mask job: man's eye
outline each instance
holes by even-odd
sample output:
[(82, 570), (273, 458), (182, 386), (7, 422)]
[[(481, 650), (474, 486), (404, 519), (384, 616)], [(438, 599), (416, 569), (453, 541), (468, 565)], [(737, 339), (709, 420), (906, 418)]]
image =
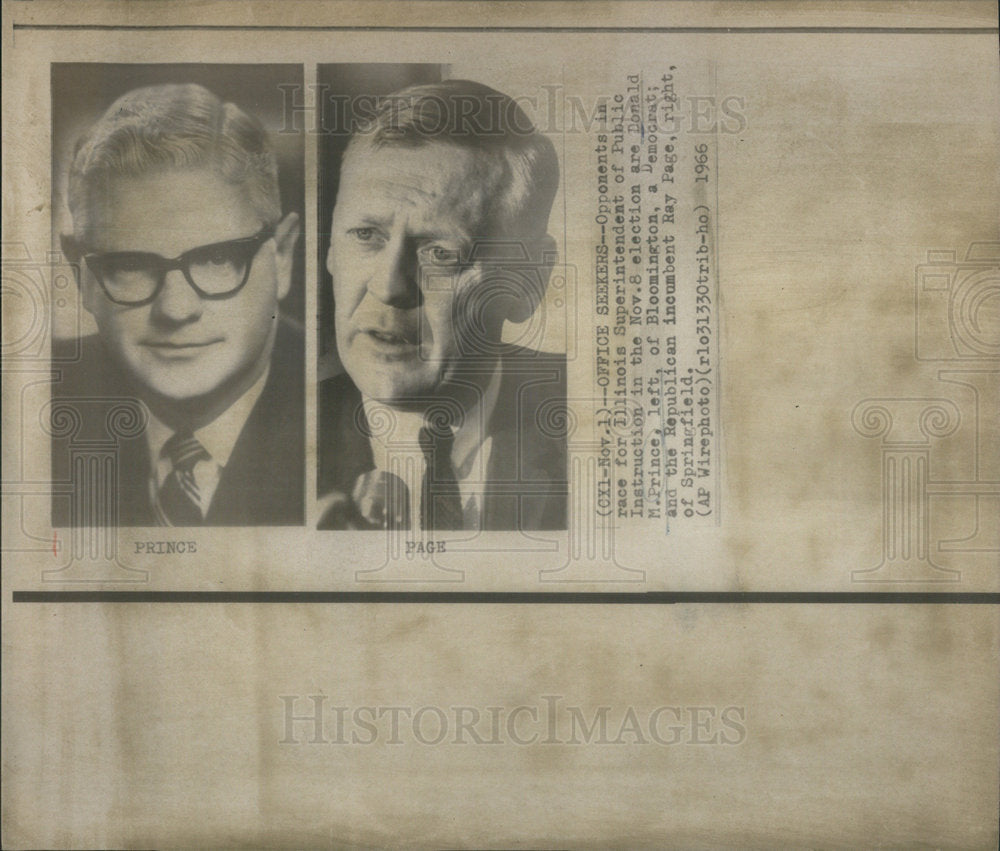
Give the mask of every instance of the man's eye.
[(111, 271), (119, 273), (128, 273), (145, 270), (149, 265), (148, 260), (143, 258), (126, 256), (118, 258), (109, 258), (106, 264)]
[(227, 265), (231, 263), (231, 257), (225, 251), (218, 251), (209, 255), (206, 259), (210, 265), (221, 266)]
[(357, 241), (364, 244), (372, 244), (377, 242), (378, 235), (375, 229), (370, 227), (359, 227), (350, 229), (348, 233)]
[(451, 249), (436, 245), (425, 246), (421, 251), (421, 254), (425, 262), (435, 265), (449, 266), (458, 264), (459, 260), (459, 253), (455, 249)]
[(130, 272), (148, 265), (148, 261), (142, 257), (135, 257), (125, 254), (118, 257), (109, 257), (105, 259), (105, 262), (114, 269), (119, 269), (126, 272)]

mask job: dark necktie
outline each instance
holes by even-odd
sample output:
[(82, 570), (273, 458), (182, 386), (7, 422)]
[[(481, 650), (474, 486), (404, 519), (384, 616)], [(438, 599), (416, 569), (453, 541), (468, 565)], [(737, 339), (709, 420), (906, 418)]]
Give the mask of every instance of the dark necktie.
[(421, 499), (421, 528), (425, 530), (451, 530), (463, 528), (463, 514), (457, 478), (451, 457), (454, 440), (453, 432), (447, 426), (435, 429), (425, 426), (419, 431), (418, 440), (425, 462)]
[(210, 459), (210, 455), (191, 433), (178, 431), (164, 445), (161, 454), (169, 458), (172, 464), (172, 469), (160, 489), (156, 501), (156, 515), (161, 526), (184, 526), (201, 525), (203, 521), (200, 505), (200, 496), (193, 472), (198, 461)]

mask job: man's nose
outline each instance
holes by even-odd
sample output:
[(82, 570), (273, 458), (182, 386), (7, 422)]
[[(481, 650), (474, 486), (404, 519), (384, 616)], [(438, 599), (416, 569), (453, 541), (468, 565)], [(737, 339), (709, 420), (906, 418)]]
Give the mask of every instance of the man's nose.
[(191, 321), (198, 318), (202, 314), (203, 306), (201, 298), (190, 285), (180, 270), (172, 270), (167, 273), (162, 287), (153, 304), (154, 314), (163, 321), (173, 323), (182, 323)]
[(370, 294), (381, 302), (390, 306), (403, 309), (415, 306), (419, 300), (419, 291), (418, 270), (415, 253), (403, 239), (389, 244), (379, 255), (377, 264), (369, 278), (367, 288)]

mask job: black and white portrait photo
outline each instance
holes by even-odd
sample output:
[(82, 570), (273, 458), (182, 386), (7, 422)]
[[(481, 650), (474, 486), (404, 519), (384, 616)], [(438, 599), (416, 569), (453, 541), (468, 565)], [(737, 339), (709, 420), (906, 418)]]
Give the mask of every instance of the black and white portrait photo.
[(319, 67), (322, 131), (319, 192), (322, 264), (327, 274), (320, 279), (320, 376), (318, 414), (320, 529), (531, 530), (566, 528), (566, 434), (545, 412), (546, 405), (566, 397), (566, 352), (542, 350), (531, 331), (545, 325), (546, 291), (558, 252), (549, 230), (550, 213), (560, 180), (557, 150), (510, 95), (480, 82), (451, 78), (441, 66), (331, 65)]
[[(53, 64), (52, 70), (54, 237), (76, 272), (75, 313), (56, 319), (53, 331), (52, 480), (67, 487), (53, 496), (53, 525), (190, 526), (301, 525), (304, 521), (304, 385), (302, 212), (302, 134), (280, 133), (282, 85), (302, 85), (301, 66)], [(114, 448), (108, 467), (92, 470), (76, 463), (75, 448), (96, 443)]]

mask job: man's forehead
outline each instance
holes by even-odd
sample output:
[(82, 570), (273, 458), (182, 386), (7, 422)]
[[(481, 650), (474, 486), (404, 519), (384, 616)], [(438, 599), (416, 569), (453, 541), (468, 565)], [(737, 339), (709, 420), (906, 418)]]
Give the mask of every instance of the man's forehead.
[(255, 210), (245, 186), (229, 182), (209, 169), (170, 169), (133, 176), (117, 176), (102, 182), (89, 196), (84, 238), (92, 247), (103, 250), (142, 250), (171, 256), (194, 246), (233, 239), (249, 235), (262, 224)]
[(400, 207), (418, 214), (422, 212), (462, 220), (469, 226), (477, 224), (484, 216), (494, 191), (496, 169), (472, 152), (442, 144), (430, 144), (417, 149), (381, 148), (376, 150), (364, 149), (351, 153), (345, 163), (338, 203), (347, 202), (354, 213), (363, 213), (367, 209), (374, 215), (392, 212), (386, 208)]

